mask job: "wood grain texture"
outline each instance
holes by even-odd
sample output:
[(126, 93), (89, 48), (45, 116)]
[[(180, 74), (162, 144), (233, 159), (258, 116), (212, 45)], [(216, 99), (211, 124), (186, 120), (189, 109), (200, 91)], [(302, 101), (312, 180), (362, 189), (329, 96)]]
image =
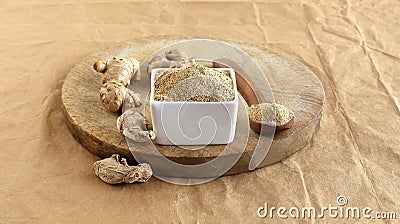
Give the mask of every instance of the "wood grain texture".
[[(154, 52), (168, 45), (178, 42), (185, 38), (180, 37), (162, 36), (139, 39), (132, 42), (109, 47), (89, 55), (73, 68), (66, 78), (62, 90), (62, 100), (67, 124), (73, 136), (86, 148), (92, 153), (100, 157), (105, 158), (117, 153), (126, 158), (132, 165), (135, 161), (124, 137), (119, 133), (116, 127), (116, 120), (119, 114), (109, 112), (101, 103), (99, 96), (99, 90), (101, 86), (101, 76), (93, 70), (93, 64), (99, 59), (104, 59), (112, 57), (134, 57), (143, 62)], [(273, 91), (275, 101), (284, 105), (294, 111), (296, 118), (296, 123), (291, 129), (280, 132), (276, 134), (267, 155), (258, 168), (272, 164), (286, 158), (299, 150), (308, 148), (312, 138), (318, 129), (323, 110), (325, 98), (323, 87), (318, 79), (308, 68), (298, 61), (282, 56), (278, 56), (269, 52), (261, 47), (229, 42), (234, 46), (246, 52), (259, 66), (266, 76)], [(163, 146), (155, 145), (160, 153), (173, 161), (184, 164), (200, 164), (211, 160), (222, 153), (225, 147), (224, 145), (210, 145), (200, 150), (192, 151), (173, 146)], [(249, 137), (243, 153), (239, 161), (225, 175), (248, 172), (249, 163), (260, 136), (249, 129), (247, 115), (243, 99), (239, 107), (237, 130), (237, 138), (241, 138), (241, 133), (246, 133)], [(149, 77), (142, 75), (141, 80), (132, 82), (130, 88), (141, 94), (141, 98), (145, 105), (140, 108), (150, 121), (149, 106), (147, 100), (150, 86)], [(133, 153), (149, 153), (144, 144), (131, 149)], [(252, 77), (254, 82), (258, 83), (257, 77)], [(175, 174), (166, 172), (165, 175), (172, 176)]]

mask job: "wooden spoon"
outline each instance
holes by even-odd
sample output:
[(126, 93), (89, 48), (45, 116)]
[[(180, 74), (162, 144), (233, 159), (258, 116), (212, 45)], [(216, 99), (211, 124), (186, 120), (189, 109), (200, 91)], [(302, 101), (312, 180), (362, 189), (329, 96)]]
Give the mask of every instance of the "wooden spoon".
[[(266, 99), (262, 93), (240, 66), (233, 61), (227, 58), (220, 58), (222, 59), (217, 59), (213, 61), (213, 68), (231, 68), (235, 70), (235, 74), (237, 86), (239, 92), (245, 100), (248, 106), (255, 105), (263, 103), (266, 103)], [(294, 115), (287, 123), (277, 126), (272, 126), (268, 124), (258, 122), (253, 120), (249, 118), (250, 122), (250, 128), (257, 133), (261, 133), (261, 129), (265, 134), (271, 134), (275, 128), (275, 133), (292, 127), (294, 123)]]

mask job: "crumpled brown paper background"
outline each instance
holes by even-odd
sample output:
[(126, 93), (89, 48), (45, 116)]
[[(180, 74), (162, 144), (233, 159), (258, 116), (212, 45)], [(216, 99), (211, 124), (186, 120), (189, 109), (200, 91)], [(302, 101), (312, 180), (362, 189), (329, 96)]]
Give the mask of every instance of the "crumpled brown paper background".
[[(400, 219), (400, 101), (400, 6), (397, 0), (331, 0), (323, 1), (275, 0), (259, 2), (208, 1), (196, 2), (187, 1), (171, 2), (116, 1), (103, 0), (93, 1), (67, 1), (33, 0), (29, 1), (4, 1), (0, 3), (0, 81), (1, 85), (0, 134), (0, 223), (78, 222), (187, 223), (205, 222), (250, 223), (283, 222), (280, 218), (260, 219), (255, 212), (266, 202), (271, 206), (313, 206), (317, 208), (331, 204), (336, 205), (336, 199), (340, 194), (348, 197), (348, 206), (371, 207), (376, 211), (396, 211)], [(177, 186), (154, 179), (144, 184), (111, 186), (101, 182), (94, 174), (90, 165), (97, 159), (75, 141), (68, 131), (61, 112), (60, 90), (65, 77), (73, 65), (90, 53), (115, 42), (123, 42), (142, 37), (163, 34), (192, 35), (232, 40), (262, 45), (291, 56), (305, 63), (321, 80), (326, 92), (326, 105), (320, 130), (308, 150), (302, 150), (282, 162), (249, 173), (219, 178), (212, 182), (197, 186)], [(348, 221), (351, 222), (374, 223), (397, 222), (393, 220), (349, 220)], [(314, 221), (336, 223), (346, 221), (328, 218)], [(308, 219), (292, 220), (288, 222), (313, 222)]]

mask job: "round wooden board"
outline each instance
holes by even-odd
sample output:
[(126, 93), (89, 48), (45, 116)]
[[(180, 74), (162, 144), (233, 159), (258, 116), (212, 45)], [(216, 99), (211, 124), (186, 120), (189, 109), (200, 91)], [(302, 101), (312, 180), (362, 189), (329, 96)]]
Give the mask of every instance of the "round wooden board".
[[(108, 112), (99, 101), (99, 90), (101, 86), (101, 76), (93, 70), (93, 65), (96, 60), (114, 57), (134, 57), (143, 62), (152, 54), (162, 48), (187, 39), (182, 37), (162, 36), (138, 39), (132, 42), (110, 47), (94, 53), (75, 66), (67, 76), (62, 89), (62, 101), (67, 123), (73, 137), (92, 153), (102, 158), (108, 157), (115, 153), (119, 154), (131, 163), (136, 163), (124, 136), (119, 133), (116, 127), (116, 119), (121, 114)], [(266, 157), (259, 165), (258, 168), (272, 164), (281, 160), (301, 149), (309, 147), (311, 139), (318, 129), (322, 114), (325, 97), (323, 88), (318, 78), (303, 64), (295, 60), (282, 56), (277, 56), (258, 46), (229, 42), (231, 44), (247, 53), (266, 75), (273, 92), (275, 101), (284, 105), (294, 111), (296, 118), (295, 125), (290, 129), (276, 134)], [(169, 159), (178, 163), (190, 165), (203, 163), (212, 160), (223, 152), (225, 145), (210, 145), (200, 150), (192, 151), (175, 146), (162, 146), (155, 144), (158, 151)], [(239, 160), (225, 175), (249, 172), (249, 164), (260, 136), (249, 129), (243, 100), (239, 108), (237, 132), (247, 131), (246, 139), (247, 143)], [(141, 80), (133, 82), (129, 88), (141, 94), (141, 98), (144, 103), (150, 89), (149, 78), (142, 75)], [(139, 145), (133, 149), (133, 153), (147, 153), (147, 144)], [(143, 112), (150, 121), (149, 110)], [(165, 176), (174, 176), (173, 172), (165, 172)], [(147, 104), (140, 109), (149, 108)]]

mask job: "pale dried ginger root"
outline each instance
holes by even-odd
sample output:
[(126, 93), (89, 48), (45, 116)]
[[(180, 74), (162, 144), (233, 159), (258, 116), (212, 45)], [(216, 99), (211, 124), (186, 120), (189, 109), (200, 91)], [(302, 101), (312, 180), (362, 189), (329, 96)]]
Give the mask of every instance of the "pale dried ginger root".
[(188, 57), (186, 53), (177, 49), (172, 49), (165, 52), (165, 55), (157, 54), (153, 55), (149, 60), (148, 63), (148, 67), (147, 71), (150, 76), (152, 70), (156, 68), (185, 68), (189, 67), (195, 63), (195, 59), (191, 58)]
[(144, 116), (134, 108), (131, 108), (123, 113), (117, 120), (117, 127), (120, 132), (126, 137), (134, 141), (139, 142), (144, 142), (155, 139), (155, 134), (152, 130), (148, 131), (146, 129), (146, 124)]
[(93, 67), (97, 72), (103, 73), (102, 80), (103, 87), (102, 85), (100, 92), (100, 97), (103, 104), (108, 110), (112, 112), (116, 112), (121, 109), (122, 105), (124, 105), (124, 110), (137, 106), (141, 105), (139, 94), (137, 94), (130, 90), (125, 87), (130, 84), (131, 79), (139, 68), (140, 62), (133, 58), (119, 58), (113, 57), (112, 59), (104, 61), (105, 60), (100, 60), (95, 63)]
[(145, 182), (149, 180), (153, 173), (151, 168), (149, 164), (145, 163), (139, 164), (136, 166), (129, 166), (125, 158), (120, 158), (119, 154), (113, 154), (110, 158), (102, 159), (104, 160), (97, 161), (93, 164), (93, 168), (95, 172), (95, 175), (99, 177), (103, 181), (109, 184), (131, 183), (138, 182)]

